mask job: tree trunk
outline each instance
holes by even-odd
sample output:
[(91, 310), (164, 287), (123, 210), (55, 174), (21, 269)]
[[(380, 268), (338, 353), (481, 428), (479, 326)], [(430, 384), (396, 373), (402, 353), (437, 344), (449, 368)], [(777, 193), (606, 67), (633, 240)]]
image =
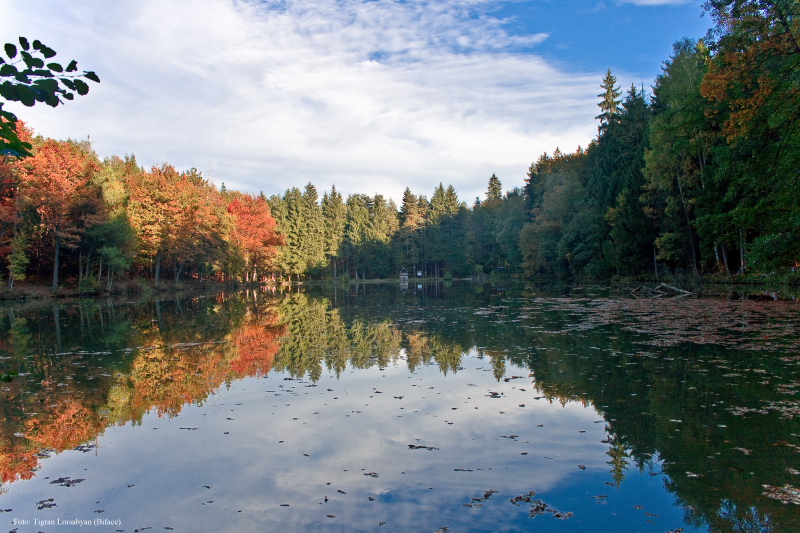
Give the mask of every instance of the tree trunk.
[(61, 335), (60, 322), (59, 305), (53, 304), (52, 306), (54, 318), (54, 322), (56, 337), (57, 348), (60, 353), (62, 350), (62, 344)]
[(655, 245), (653, 247), (654, 273), (655, 275), (655, 280), (658, 281), (659, 279), (658, 271), (657, 256), (657, 249)]
[(744, 274), (746, 270), (746, 266), (745, 263), (746, 259), (745, 254), (745, 245), (744, 232), (740, 230), (740, 266), (739, 273)]
[(727, 252), (727, 247), (724, 243), (721, 248), (722, 248), (722, 256), (725, 268), (726, 273), (730, 278), (731, 274), (729, 267)]
[(57, 290), (59, 281), (58, 274), (59, 266), (59, 262), (60, 248), (61, 240), (58, 234), (57, 229), (54, 233), (54, 264), (53, 275), (52, 290)]
[(154, 284), (159, 286), (160, 280), (161, 255), (159, 251), (156, 256), (156, 260), (154, 278)]

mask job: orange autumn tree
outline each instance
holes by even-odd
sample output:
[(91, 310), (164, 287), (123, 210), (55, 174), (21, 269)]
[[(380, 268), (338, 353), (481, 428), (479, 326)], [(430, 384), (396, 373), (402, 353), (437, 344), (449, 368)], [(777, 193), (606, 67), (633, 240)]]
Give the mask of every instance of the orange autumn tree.
[(180, 204), (178, 200), (178, 183), (180, 176), (171, 165), (164, 164), (160, 167), (153, 167), (150, 172), (136, 172), (129, 175), (127, 181), (129, 200), (127, 209), (130, 222), (136, 234), (139, 258), (145, 265), (153, 267), (155, 284), (160, 283), (161, 265), (165, 253), (166, 243), (170, 230), (174, 225), (180, 211)]
[(18, 229), (21, 219), (18, 208), (18, 187), (19, 183), (11, 165), (11, 158), (7, 156), (0, 156), (0, 260), (5, 261), (9, 275), (9, 290), (13, 287), (15, 268), (13, 268), (15, 250), (22, 251), (20, 246), (14, 246), (19, 242)]
[(277, 247), (283, 244), (283, 238), (277, 232), (277, 224), (271, 213), (269, 206), (265, 198), (248, 194), (241, 194), (228, 205), (227, 211), (232, 215), (234, 224), (231, 232), (230, 239), (233, 248), (229, 253), (229, 269), (234, 276), (242, 275), (245, 282), (258, 280), (258, 271), (263, 271), (269, 268), (277, 252)]
[(100, 189), (93, 184), (92, 178), (101, 168), (95, 157), (87, 148), (75, 142), (36, 138), (33, 143), (34, 156), (16, 161), (13, 165), (19, 180), (19, 195), (21, 204), (34, 215), (40, 233), (52, 239), (53, 278), (52, 288), (57, 290), (59, 282), (59, 264), (62, 247), (73, 248), (88, 228), (100, 223), (106, 218)]
[(178, 183), (178, 193), (177, 200), (181, 208), (166, 241), (166, 250), (173, 266), (174, 280), (177, 283), (183, 274), (190, 270), (198, 277), (203, 277), (212, 271), (212, 266), (218, 264), (223, 258), (225, 247), (225, 237), (229, 230), (229, 216), (225, 208), (222, 196), (213, 184), (203, 177), (196, 169), (193, 168), (181, 174)]
[(180, 174), (172, 165), (164, 164), (159, 167), (153, 167), (150, 172), (135, 172), (126, 177), (129, 197), (127, 209), (129, 219), (137, 237), (140, 262), (152, 267), (155, 284), (160, 283), (162, 263), (172, 264), (176, 282), (189, 266), (202, 274), (207, 265), (219, 260), (223, 250), (228, 216), (219, 191), (194, 169)]

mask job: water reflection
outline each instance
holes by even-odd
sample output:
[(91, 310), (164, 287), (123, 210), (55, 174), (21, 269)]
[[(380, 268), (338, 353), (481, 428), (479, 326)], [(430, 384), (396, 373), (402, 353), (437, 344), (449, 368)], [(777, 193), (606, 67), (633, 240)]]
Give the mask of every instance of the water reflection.
[(263, 300), (259, 306), (240, 297), (152, 302), (144, 306), (85, 301), (69, 306), (54, 305), (29, 311), (23, 319), (10, 309), (0, 324), (0, 338), (8, 339), (0, 347), (2, 430), (0, 437), (0, 472), (4, 483), (32, 477), (40, 459), (82, 445), (85, 449), (109, 425), (139, 424), (146, 413), (153, 412), (161, 416), (175, 416), (189, 403), (200, 403), (222, 384), (249, 376), (265, 375), (270, 369), (285, 327), (277, 321), (273, 302)]
[[(153, 424), (148, 417), (177, 418), (188, 436), (198, 412), (186, 413), (188, 404), (200, 409), (225, 386), (253, 402), (248, 411), (268, 430), (290, 436), (321, 469), (320, 479), (278, 447), (270, 453), (287, 467), (273, 489), (285, 493), (293, 475), (305, 480), (295, 490), (295, 499), (310, 498), (303, 487), (334, 482), (326, 465), (350, 464), (361, 487), (374, 472), (388, 492), (370, 492), (370, 498), (394, 505), (395, 512), (408, 515), (404, 525), (419, 528), (413, 519), (429, 507), (456, 525), (464, 518), (440, 510), (457, 499), (466, 513), (485, 513), (475, 524), (508, 523), (509, 530), (533, 527), (526, 520), (562, 520), (578, 530), (607, 503), (658, 480), (677, 498), (681, 524), (667, 524), (632, 498), (614, 512), (618, 530), (636, 519), (652, 526), (717, 531), (800, 531), (796, 502), (800, 471), (800, 428), (797, 421), (798, 310), (793, 301), (640, 300), (588, 293), (566, 298), (535, 291), (523, 294), (477, 286), (440, 285), (403, 293), (395, 287), (364, 287), (332, 293), (296, 292), (281, 294), (247, 293), (134, 305), (106, 301), (44, 307), (24, 312), (8, 310), (0, 321), (0, 407), (2, 411), (0, 470), (6, 490), (14, 480), (32, 479), (47, 457), (69, 449), (90, 450), (110, 426)], [(363, 440), (381, 448), (406, 448), (426, 461), (413, 467), (378, 452), (369, 453), (341, 432), (365, 432)], [(258, 397), (291, 396), (291, 404), (261, 404), (237, 388), (265, 376), (277, 376)], [(601, 475), (609, 495), (566, 480), (581, 473)], [(490, 463), (494, 469), (523, 470), (536, 477), (535, 487), (513, 474), (503, 479), (487, 474)], [(445, 390), (431, 382), (402, 384), (403, 379), (429, 375), (432, 370), (447, 378)], [(426, 486), (411, 490), (404, 481), (410, 476), (424, 485), (423, 471), (433, 476), (437, 497)], [(559, 416), (572, 420), (566, 432), (536, 433), (537, 428), (559, 426)], [(408, 419), (391, 426), (375, 416), (391, 412)], [(370, 530), (374, 525), (352, 517), (352, 530)], [(513, 461), (501, 442), (522, 444)], [(522, 514), (493, 507), (501, 500), (514, 505)], [(428, 430), (432, 420), (458, 430)], [(559, 449), (564, 457), (547, 459), (547, 449)], [(343, 419), (323, 415), (332, 405)], [(391, 379), (393, 391), (381, 390), (384, 378)], [(572, 414), (537, 407), (542, 402)], [(291, 424), (314, 421), (314, 430)], [(347, 453), (356, 446), (358, 461)], [(433, 434), (436, 441), (415, 440)], [(495, 414), (483, 419), (487, 407)]]

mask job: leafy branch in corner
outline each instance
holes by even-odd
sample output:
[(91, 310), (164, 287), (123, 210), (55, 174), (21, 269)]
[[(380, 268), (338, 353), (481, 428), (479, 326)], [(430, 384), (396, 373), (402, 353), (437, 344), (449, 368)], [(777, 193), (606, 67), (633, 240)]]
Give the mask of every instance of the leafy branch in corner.
[[(84, 79), (99, 83), (99, 78), (95, 72), (89, 71), (78, 72), (77, 61), (71, 60), (66, 67), (57, 62), (46, 62), (56, 55), (55, 51), (37, 40), (30, 43), (26, 37), (19, 37), (19, 46), (8, 42), (4, 46), (5, 57), (0, 53), (0, 99), (19, 102), (28, 107), (32, 107), (39, 102), (55, 107), (67, 100), (74, 100), (75, 94), (84, 95), (89, 92), (89, 86)], [(14, 114), (3, 109), (3, 103), (0, 101), (0, 155), (9, 155), (19, 157), (31, 156), (31, 144), (20, 139), (16, 130), (18, 119)]]

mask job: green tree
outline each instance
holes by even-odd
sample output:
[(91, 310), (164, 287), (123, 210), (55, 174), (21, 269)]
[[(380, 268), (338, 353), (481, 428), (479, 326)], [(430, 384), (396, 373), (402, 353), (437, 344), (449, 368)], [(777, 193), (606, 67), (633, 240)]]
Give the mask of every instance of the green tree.
[[(666, 62), (654, 88), (654, 114), (649, 134), (649, 147), (645, 156), (645, 173), (647, 181), (645, 192), (646, 210), (658, 228), (657, 244), (658, 258), (699, 275), (700, 255), (697, 220), (700, 197), (704, 188), (711, 186), (711, 162), (715, 139), (713, 125), (707, 117), (708, 104), (699, 91), (707, 68), (708, 52), (702, 45), (690, 40), (684, 40), (675, 44), (672, 57)], [(720, 213), (729, 206), (719, 198), (711, 201), (709, 196), (706, 200), (706, 212), (710, 208)], [(711, 220), (706, 220), (706, 234), (717, 233), (716, 240), (725, 244), (733, 244), (720, 233), (711, 231)], [(713, 224), (719, 228), (727, 226), (726, 222), (718, 220)]]
[(301, 243), (301, 253), (307, 266), (305, 271), (320, 270), (325, 266), (326, 251), (325, 246), (325, 225), (316, 187), (311, 183), (307, 183), (302, 195), (302, 206), (301, 210), (303, 221)]
[[(67, 100), (74, 99), (75, 94), (86, 95), (90, 88), (84, 79), (99, 83), (99, 78), (93, 71), (87, 71), (77, 74), (77, 62), (73, 60), (65, 67), (54, 61), (46, 62), (54, 58), (57, 53), (36, 39), (31, 43), (26, 37), (19, 37), (19, 46), (8, 42), (4, 46), (5, 57), (0, 56), (0, 96), (5, 100), (19, 102), (29, 108), (39, 102), (54, 107), (64, 103), (62, 97)], [(19, 138), (17, 129), (18, 120), (15, 114), (3, 109), (3, 103), (0, 101), (0, 155), (8, 155), (22, 157), (32, 156), (30, 143)]]
[(652, 223), (645, 215), (640, 199), (645, 181), (643, 172), (645, 151), (648, 141), (648, 129), (651, 113), (643, 92), (631, 86), (624, 100), (617, 120), (599, 141), (599, 145), (612, 145), (609, 151), (611, 167), (606, 169), (605, 180), (608, 185), (605, 197), (605, 208), (606, 236), (603, 243), (603, 258), (615, 269), (617, 274), (636, 275), (646, 270), (653, 259), (653, 242), (655, 237)]
[(321, 207), (324, 224), (324, 237), (325, 253), (333, 269), (333, 277), (337, 278), (337, 264), (341, 255), (341, 249), (345, 232), (347, 210), (342, 196), (333, 185), (330, 193), (324, 193)]
[(520, 247), (520, 231), (528, 219), (526, 211), (526, 197), (521, 189), (516, 188), (507, 193), (496, 213), (493, 235), (498, 245), (503, 262), (515, 269), (522, 264), (522, 253)]
[(503, 195), (502, 184), (498, 177), (493, 173), (489, 180), (486, 195), (486, 201), (483, 203), (497, 203), (502, 199)]
[(598, 129), (599, 135), (602, 135), (616, 119), (620, 111), (621, 99), (620, 101), (621, 92), (616, 85), (617, 81), (609, 67), (601, 85), (603, 92), (597, 96), (602, 99), (597, 105), (601, 108), (601, 113), (596, 117), (600, 122)]
[(713, 102), (714, 118), (720, 121), (728, 146), (719, 156), (719, 182), (728, 181), (729, 198), (741, 200), (731, 212), (730, 224), (738, 229), (741, 262), (744, 268), (748, 256), (763, 270), (792, 265), (800, 258), (800, 112), (800, 16), (797, 0), (711, 0), (703, 5), (717, 24), (710, 44), (713, 54), (702, 87), (702, 94)]

